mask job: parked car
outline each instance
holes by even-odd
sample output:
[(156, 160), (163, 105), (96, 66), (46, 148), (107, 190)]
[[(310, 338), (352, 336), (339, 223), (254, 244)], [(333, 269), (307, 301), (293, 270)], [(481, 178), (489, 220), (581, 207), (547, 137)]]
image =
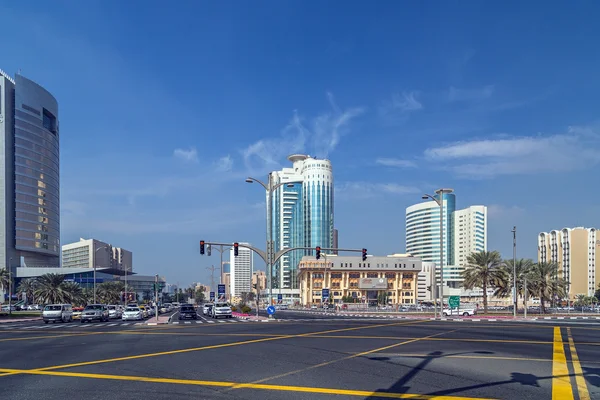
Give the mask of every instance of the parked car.
[(196, 310), (191, 304), (184, 304), (180, 307), (178, 320), (188, 319), (197, 319), (198, 317)]
[(122, 315), (122, 321), (133, 320), (143, 320), (143, 314), (141, 310), (138, 306), (128, 306), (125, 310)]
[(109, 319), (109, 315), (108, 306), (101, 304), (92, 304), (86, 306), (82, 313), (81, 318), (81, 323), (94, 321), (107, 322)]
[(226, 303), (215, 303), (213, 308), (212, 306), (212, 317), (215, 318), (223, 317), (228, 318), (232, 318), (232, 310), (230, 305)]
[(443, 309), (443, 315), (445, 316), (456, 315), (467, 316), (471, 316), (476, 315), (477, 311), (475, 308), (468, 308), (452, 309), (447, 308)]
[(42, 316), (44, 323), (48, 324), (50, 321), (55, 322), (59, 321), (64, 322), (71, 322), (73, 319), (73, 312), (71, 304), (53, 304), (47, 305), (43, 308)]

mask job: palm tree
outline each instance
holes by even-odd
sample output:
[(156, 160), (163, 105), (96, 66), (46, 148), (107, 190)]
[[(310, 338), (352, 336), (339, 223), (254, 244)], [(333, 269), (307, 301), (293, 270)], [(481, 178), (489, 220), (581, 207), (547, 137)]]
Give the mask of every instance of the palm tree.
[(500, 285), (502, 281), (506, 279), (504, 271), (502, 267), (502, 260), (498, 251), (482, 251), (470, 254), (467, 258), (467, 264), (462, 274), (463, 280), (463, 285), (466, 289), (481, 288), (483, 291), (483, 299), (484, 313), (487, 313), (487, 291), (488, 287), (496, 287)]
[(120, 303), (120, 298), (121, 294), (124, 290), (124, 284), (121, 282), (104, 282), (97, 286), (97, 295), (102, 303), (109, 304), (115, 304)]
[(34, 292), (36, 287), (36, 280), (32, 278), (22, 279), (18, 286), (17, 291), (19, 293), (25, 293), (26, 298), (28, 304), (33, 303), (35, 298), (34, 296)]
[[(531, 259), (517, 259), (515, 264), (511, 258), (510, 260), (505, 260), (501, 266), (504, 272), (504, 278), (501, 282), (500, 281), (495, 293), (496, 296), (504, 297), (511, 296), (513, 289), (513, 284), (514, 270), (513, 265), (516, 265), (517, 286), (517, 296), (522, 298), (525, 300), (524, 279), (528, 274), (534, 263)], [(531, 297), (532, 293), (531, 286), (528, 285), (527, 292), (528, 297)]]
[(85, 305), (86, 301), (83, 290), (79, 284), (75, 282), (68, 281), (62, 283), (61, 286), (64, 293), (64, 298), (65, 302), (74, 304), (79, 305)]
[(4, 269), (0, 269), (0, 290), (3, 290), (8, 289), (9, 285), (10, 274), (7, 268), (2, 268)]
[(540, 298), (541, 311), (545, 314), (545, 305), (546, 301), (552, 301), (554, 296), (561, 298), (565, 297), (567, 293), (567, 282), (563, 279), (558, 277), (558, 265), (555, 263), (540, 262), (533, 265), (527, 278), (531, 284), (533, 293)]
[(67, 295), (64, 289), (63, 283), (64, 281), (64, 275), (49, 273), (37, 278), (37, 284), (34, 293), (35, 296), (38, 301), (43, 304), (53, 304), (65, 302)]

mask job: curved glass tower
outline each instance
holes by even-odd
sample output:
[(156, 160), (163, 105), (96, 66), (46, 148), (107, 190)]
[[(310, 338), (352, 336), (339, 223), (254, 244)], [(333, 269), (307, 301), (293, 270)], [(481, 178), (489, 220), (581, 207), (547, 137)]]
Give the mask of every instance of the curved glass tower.
[(4, 73), (0, 73), (0, 89), (1, 95), (0, 114), (4, 114), (3, 123), (0, 127), (3, 133), (2, 160), (4, 184), (3, 191), (0, 196), (2, 203), (2, 215), (6, 225), (2, 227), (2, 256), (13, 266), (18, 265), (22, 257), (26, 266), (43, 266), (58, 267), (60, 263), (60, 233), (59, 138), (58, 103), (50, 93), (38, 84), (20, 75), (13, 80)]

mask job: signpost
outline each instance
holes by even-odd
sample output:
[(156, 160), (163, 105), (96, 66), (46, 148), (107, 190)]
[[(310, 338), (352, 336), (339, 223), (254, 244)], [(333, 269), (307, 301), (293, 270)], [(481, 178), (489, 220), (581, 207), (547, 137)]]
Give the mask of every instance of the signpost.
[(212, 290), (209, 294), (210, 301), (211, 303), (214, 302), (215, 298), (215, 292), (213, 291)]
[(448, 301), (449, 306), (451, 314), (453, 308), (456, 308), (457, 312), (457, 315), (460, 314), (459, 307), (460, 309), (460, 296), (449, 296)]
[(323, 303), (327, 303), (329, 300), (330, 294), (330, 290), (328, 288), (324, 288), (323, 290), (322, 288), (322, 295)]
[(283, 299), (283, 295), (282, 294), (278, 294), (278, 298), (277, 299), (279, 304), (281, 304)]
[(219, 302), (223, 302), (226, 301), (225, 296), (225, 284), (218, 284), (218, 300)]
[(276, 308), (272, 305), (271, 305), (267, 307), (266, 310), (269, 316), (269, 318), (272, 318), (272, 315), (275, 314), (276, 310)]

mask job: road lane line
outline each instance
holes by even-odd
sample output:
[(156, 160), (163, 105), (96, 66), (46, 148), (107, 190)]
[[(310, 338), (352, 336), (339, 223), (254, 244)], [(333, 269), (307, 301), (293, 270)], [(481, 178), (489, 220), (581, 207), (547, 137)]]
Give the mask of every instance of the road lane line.
[[(455, 332), (461, 328), (453, 330), (442, 332), (419, 338), (416, 338), (370, 350), (354, 354), (338, 359), (328, 361), (307, 367), (269, 377), (254, 381), (250, 384), (257, 384), (276, 379), (322, 367), (333, 364), (338, 362), (345, 361), (355, 358), (360, 357), (385, 350), (416, 342), (425, 339), (430, 338), (444, 334)], [(238, 389), (244, 387), (244, 384), (235, 386), (228, 390)]]
[(44, 371), (68, 368), (106, 363), (159, 356), (186, 353), (205, 350), (223, 348), (262, 342), (278, 340), (324, 334), (343, 331), (347, 331), (361, 329), (368, 329), (385, 326), (391, 326), (410, 325), (427, 321), (413, 321), (411, 322), (406, 322), (379, 324), (348, 328), (314, 332), (302, 334), (285, 335), (276, 337), (272, 337), (235, 342), (192, 348), (153, 353), (142, 354), (115, 358), (90, 361), (68, 364), (45, 367), (37, 369), (31, 369), (37, 371)]
[(139, 376), (115, 375), (52, 371), (30, 370), (6, 369), (0, 369), (1, 372), (9, 374), (24, 374), (56, 376), (125, 381), (131, 381), (187, 385), (221, 387), (227, 388), (240, 385), (247, 389), (292, 392), (354, 396), (366, 398), (373, 397), (399, 399), (430, 400), (492, 400), (492, 399), (457, 396), (431, 395), (409, 393), (379, 392), (331, 388), (262, 384), (242, 383), (215, 381), (192, 380), (184, 379), (158, 378)]
[(92, 332), (89, 332), (85, 333), (76, 333), (68, 334), (70, 333), (51, 335), (38, 336), (28, 337), (6, 338), (0, 339), (0, 342), (11, 341), (18, 341), (33, 340), (51, 338), (69, 337), (76, 336), (86, 336), (100, 334), (102, 333), (98, 332), (100, 333)]
[(555, 326), (554, 329), (553, 355), (552, 376), (552, 400), (574, 400), (573, 390), (569, 374), (561, 331), (560, 326)]
[(590, 400), (590, 394), (589, 394), (583, 373), (576, 349), (571, 333), (571, 330), (568, 326), (567, 331), (568, 339), (571, 356), (572, 363), (574, 370), (577, 389), (579, 396), (579, 400)]

